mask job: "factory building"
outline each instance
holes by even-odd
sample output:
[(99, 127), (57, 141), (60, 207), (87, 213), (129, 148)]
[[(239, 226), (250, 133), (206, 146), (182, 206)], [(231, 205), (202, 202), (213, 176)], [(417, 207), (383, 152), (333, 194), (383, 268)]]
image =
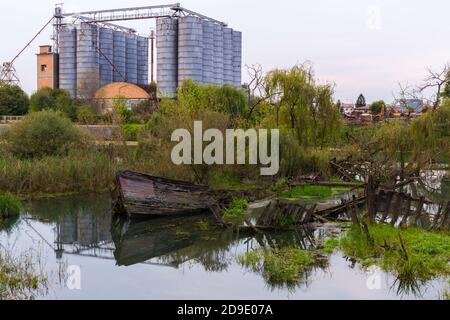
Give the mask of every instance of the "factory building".
[[(242, 58), (242, 34), (230, 28), (224, 23), (183, 8), (179, 4), (107, 10), (64, 14), (61, 8), (55, 10), (55, 53), (51, 52), (51, 46), (42, 47), (38, 56), (38, 88), (47, 87), (57, 87), (67, 90), (75, 98), (92, 98), (98, 89), (112, 83), (123, 82), (143, 87), (149, 85), (149, 72), (154, 70), (153, 62), (156, 55), (157, 85), (163, 96), (176, 97), (177, 88), (187, 79), (201, 83), (208, 84), (241, 86)], [(154, 52), (153, 39), (137, 35), (135, 30), (109, 23), (124, 20), (138, 19), (156, 19), (156, 52)], [(148, 50), (151, 39), (152, 50)]]

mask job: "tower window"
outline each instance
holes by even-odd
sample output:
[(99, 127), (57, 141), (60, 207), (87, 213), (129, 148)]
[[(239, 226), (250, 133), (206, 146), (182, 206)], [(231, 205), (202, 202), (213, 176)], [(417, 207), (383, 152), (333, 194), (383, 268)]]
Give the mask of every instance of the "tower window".
[(41, 72), (46, 72), (48, 67), (47, 66), (46, 64), (42, 65), (41, 66)]

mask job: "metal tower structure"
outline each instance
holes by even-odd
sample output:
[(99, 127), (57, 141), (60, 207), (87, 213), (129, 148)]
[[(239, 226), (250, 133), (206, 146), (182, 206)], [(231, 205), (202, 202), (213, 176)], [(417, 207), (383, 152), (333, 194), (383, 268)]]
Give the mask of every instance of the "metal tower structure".
[(1, 68), (0, 77), (0, 84), (19, 85), (20, 81), (17, 74), (16, 70), (14, 66), (11, 62), (4, 62)]

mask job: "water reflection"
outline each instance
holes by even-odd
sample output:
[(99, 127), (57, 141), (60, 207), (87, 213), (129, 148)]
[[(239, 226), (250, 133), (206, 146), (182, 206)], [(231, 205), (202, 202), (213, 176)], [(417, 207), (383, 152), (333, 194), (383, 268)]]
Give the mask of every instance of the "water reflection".
[[(255, 276), (268, 289), (265, 296), (270, 298), (270, 293), (282, 291), (290, 294), (301, 295), (320, 281), (326, 274), (330, 279), (322, 283), (322, 286), (344, 282), (344, 287), (336, 287), (336, 297), (339, 297), (339, 290), (344, 291), (354, 282), (331, 277), (336, 271), (345, 274), (345, 279), (354, 279), (358, 277), (358, 265), (355, 261), (345, 262), (340, 255), (324, 256), (303, 270), (298, 280), (292, 283), (281, 283), (273, 281), (263, 273), (254, 273), (250, 277), (236, 261), (238, 255), (262, 247), (272, 249), (287, 247), (306, 249), (316, 249), (320, 247), (321, 240), (340, 233), (337, 227), (306, 227), (291, 231), (258, 233), (252, 230), (237, 232), (217, 226), (213, 217), (207, 215), (146, 221), (125, 220), (111, 216), (109, 195), (103, 196), (88, 196), (34, 201), (26, 204), (26, 213), (19, 219), (4, 221), (0, 224), (0, 239), (16, 238), (24, 240), (31, 234), (34, 239), (41, 239), (47, 249), (54, 253), (51, 268), (60, 268), (62, 284), (66, 267), (81, 257), (85, 268), (92, 270), (94, 279), (101, 274), (114, 274), (107, 283), (101, 283), (98, 288), (109, 285), (117, 288), (125, 285), (119, 281), (125, 276), (128, 284), (139, 283), (149, 278), (152, 271), (156, 278), (189, 266), (193, 277), (201, 270), (202, 278), (213, 272), (224, 284), (230, 280), (230, 292), (248, 285), (247, 281), (254, 281)], [(428, 285), (404, 279), (390, 282), (393, 297), (422, 297), (423, 291)], [(126, 291), (130, 298), (140, 289), (133, 286)], [(342, 260), (341, 265), (331, 262), (332, 258)], [(189, 273), (183, 273), (183, 281), (190, 277)], [(107, 263), (99, 267), (98, 262), (103, 260)], [(202, 286), (208, 288), (211, 284), (205, 282)], [(134, 273), (138, 269), (142, 271), (139, 275)], [(205, 290), (205, 298), (209, 297)], [(316, 288), (316, 293), (321, 291)]]

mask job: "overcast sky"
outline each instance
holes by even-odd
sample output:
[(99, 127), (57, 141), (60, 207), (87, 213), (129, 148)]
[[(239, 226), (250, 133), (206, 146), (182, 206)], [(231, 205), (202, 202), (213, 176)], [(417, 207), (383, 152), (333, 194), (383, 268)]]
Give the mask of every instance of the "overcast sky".
[[(397, 90), (397, 82), (417, 84), (424, 78), (428, 67), (437, 68), (450, 61), (450, 0), (315, 0), (185, 0), (180, 3), (187, 8), (229, 23), (231, 27), (243, 31), (243, 64), (261, 63), (265, 70), (290, 67), (298, 62), (312, 61), (319, 79), (336, 83), (336, 99), (355, 102), (359, 93), (364, 93), (368, 101), (379, 99), (392, 100), (392, 93)], [(1, 0), (0, 15), (1, 62), (11, 60), (51, 16), (56, 2), (47, 0), (26, 1), (20, 0), (11, 1)], [(36, 53), (39, 44), (51, 44), (50, 37), (52, 31), (49, 27), (15, 63), (23, 88), (30, 93), (36, 89)], [(111, 0), (65, 0), (64, 11), (81, 11), (173, 3), (177, 1)], [(124, 25), (135, 27), (142, 35), (148, 32), (155, 22), (145, 20), (138, 22), (123, 22)], [(248, 77), (244, 68), (244, 80)]]

